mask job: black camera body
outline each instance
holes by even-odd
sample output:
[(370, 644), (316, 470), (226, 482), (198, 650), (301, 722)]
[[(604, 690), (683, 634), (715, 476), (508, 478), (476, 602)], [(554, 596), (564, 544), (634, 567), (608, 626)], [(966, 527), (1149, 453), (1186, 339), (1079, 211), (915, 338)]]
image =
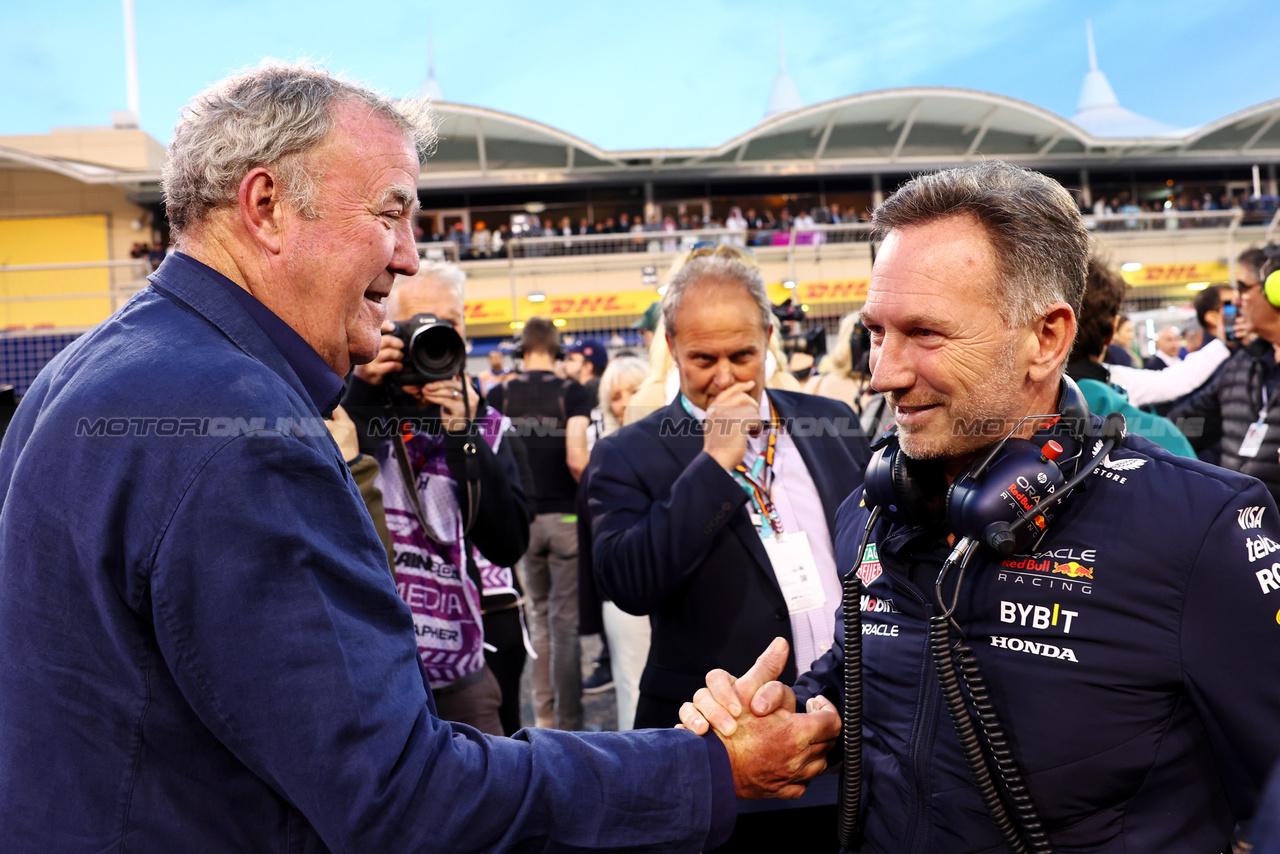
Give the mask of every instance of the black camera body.
[(433, 314), (424, 313), (415, 315), (409, 320), (395, 323), (392, 333), (404, 341), (403, 369), (390, 377), (391, 382), (400, 385), (420, 385), (449, 379), (458, 375), (465, 365), (466, 355), (465, 343), (452, 323)]

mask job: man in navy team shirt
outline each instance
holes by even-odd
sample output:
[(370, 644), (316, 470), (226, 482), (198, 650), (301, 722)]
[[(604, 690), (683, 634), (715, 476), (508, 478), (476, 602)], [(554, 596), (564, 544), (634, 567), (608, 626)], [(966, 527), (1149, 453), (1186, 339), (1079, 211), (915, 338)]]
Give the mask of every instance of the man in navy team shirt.
[[(1007, 735), (1008, 749), (1054, 851), (1200, 853), (1224, 850), (1236, 823), (1256, 815), (1263, 782), (1280, 753), (1280, 684), (1273, 654), (1280, 639), (1280, 519), (1269, 491), (1256, 479), (1174, 455), (1132, 434), (1104, 455), (1097, 416), (1082, 436), (1064, 421), (1032, 420), (1016, 433), (1051, 452), (1050, 439), (1063, 446), (1059, 460), (1074, 473), (1073, 455), (1097, 466), (1055, 512), (1042, 540), (1007, 558), (981, 547), (959, 584), (953, 572), (942, 592), (973, 655)], [(862, 316), (871, 336), (872, 385), (894, 408), (900, 459), (891, 502), (860, 489), (843, 504), (836, 521), (836, 563), (865, 584), (861, 608), (863, 696), (861, 852), (984, 852), (1008, 850), (971, 777), (931, 656), (927, 619), (941, 611), (934, 589), (940, 566), (960, 541), (941, 504), (963, 470), (1027, 416), (1062, 412), (1060, 376), (1074, 337), (1090, 242), (1071, 195), (1047, 177), (998, 162), (917, 177), (884, 203), (873, 216), (882, 239)], [(711, 722), (724, 734), (769, 709), (791, 709), (815, 696), (843, 702), (844, 614), (834, 647), (789, 689), (772, 682), (752, 698), (719, 672), (681, 716), (697, 732)], [(871, 528), (865, 553), (861, 546), (874, 502), (894, 509)], [(1023, 840), (1032, 838), (1033, 819), (1015, 821)], [(1000, 774), (995, 791), (1015, 812)], [(986, 765), (998, 754), (979, 736)]]

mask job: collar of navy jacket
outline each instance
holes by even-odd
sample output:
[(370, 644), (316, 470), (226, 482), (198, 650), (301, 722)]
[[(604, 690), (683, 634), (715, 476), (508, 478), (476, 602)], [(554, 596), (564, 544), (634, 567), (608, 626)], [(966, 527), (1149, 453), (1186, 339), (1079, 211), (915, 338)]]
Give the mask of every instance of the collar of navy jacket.
[(294, 369), (263, 329), (226, 289), (213, 279), (207, 266), (193, 259), (185, 260), (171, 255), (149, 278), (152, 287), (188, 310), (206, 319), (246, 354), (265, 365), (282, 378), (315, 413), (320, 418), (322, 405), (315, 402)]

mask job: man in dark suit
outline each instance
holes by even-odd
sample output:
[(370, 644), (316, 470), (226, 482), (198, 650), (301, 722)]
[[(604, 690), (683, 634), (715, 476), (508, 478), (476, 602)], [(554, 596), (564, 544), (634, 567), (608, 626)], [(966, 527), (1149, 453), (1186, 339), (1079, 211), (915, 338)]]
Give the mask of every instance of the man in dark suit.
[(680, 374), (681, 392), (671, 404), (600, 441), (594, 449), (586, 480), (592, 520), (594, 575), (602, 594), (630, 613), (651, 616), (653, 640), (641, 684), (635, 727), (665, 727), (677, 723), (680, 704), (704, 684), (706, 671), (717, 668), (744, 673), (761, 644), (781, 635), (793, 649), (781, 678), (792, 681), (832, 644), (840, 580), (832, 548), (835, 512), (844, 498), (860, 484), (870, 450), (854, 413), (843, 403), (796, 393), (763, 390), (772, 311), (760, 273), (745, 251), (722, 246), (691, 258), (671, 280), (662, 307), (668, 342)]

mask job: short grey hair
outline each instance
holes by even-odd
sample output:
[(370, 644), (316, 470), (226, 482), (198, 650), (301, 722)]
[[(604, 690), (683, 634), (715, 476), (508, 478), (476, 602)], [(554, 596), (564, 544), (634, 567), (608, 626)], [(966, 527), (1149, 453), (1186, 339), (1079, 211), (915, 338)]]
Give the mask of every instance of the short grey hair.
[(662, 303), (662, 313), (666, 334), (672, 338), (677, 335), (676, 317), (688, 289), (703, 280), (732, 281), (740, 285), (757, 304), (760, 310), (762, 329), (768, 331), (773, 319), (772, 304), (759, 269), (739, 259), (722, 255), (712, 255), (692, 259), (683, 265), (670, 279)]
[(241, 179), (258, 166), (271, 170), (282, 183), (284, 196), (305, 216), (318, 216), (314, 177), (309, 173), (306, 156), (324, 142), (334, 126), (334, 108), (344, 102), (358, 102), (402, 131), (416, 149), (420, 162), (429, 154), (437, 137), (426, 101), (415, 100), (394, 102), (364, 87), (331, 75), (325, 69), (301, 63), (267, 62), (256, 68), (220, 81), (196, 96), (180, 113), (162, 171), (161, 182), (171, 226), (177, 234), (199, 223), (211, 210), (235, 204)]
[[(425, 279), (432, 279), (446, 282), (455, 287), (461, 297), (465, 295), (465, 283), (467, 279), (467, 274), (458, 264), (436, 260), (422, 260), (420, 264), (418, 273), (412, 278)], [(398, 283), (407, 280), (397, 279)]]
[(400, 291), (411, 283), (432, 280), (442, 282), (451, 286), (457, 291), (459, 301), (463, 301), (465, 297), (466, 272), (456, 264), (435, 260), (424, 260), (420, 262), (418, 273), (411, 277), (397, 276), (385, 302), (389, 318), (398, 307)]
[(1000, 276), (994, 298), (1002, 319), (1011, 327), (1021, 327), (1042, 314), (1053, 302), (1066, 302), (1079, 317), (1090, 251), (1090, 237), (1072, 195), (1058, 183), (1040, 173), (995, 160), (968, 167), (945, 170), (912, 178), (874, 211), (872, 220), (876, 237), (883, 240), (892, 230), (957, 215), (970, 215), (977, 219), (992, 241)]

